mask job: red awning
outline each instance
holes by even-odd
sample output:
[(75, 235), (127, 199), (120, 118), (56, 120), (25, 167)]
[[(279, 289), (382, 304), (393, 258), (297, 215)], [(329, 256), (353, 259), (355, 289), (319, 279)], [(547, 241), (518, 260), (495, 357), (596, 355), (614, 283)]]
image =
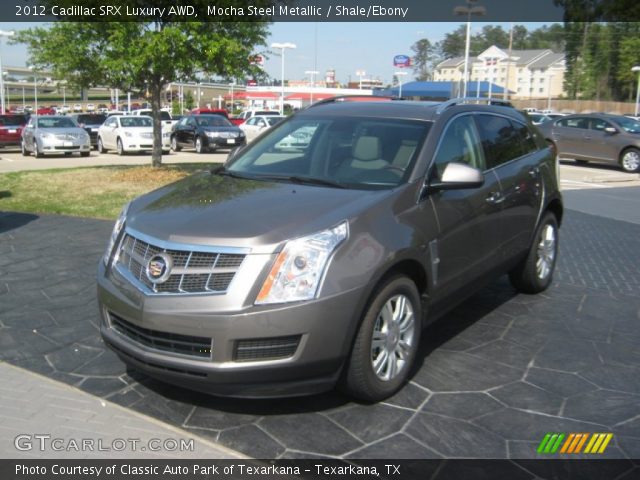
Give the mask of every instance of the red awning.
[[(278, 93), (266, 91), (266, 92), (243, 91), (234, 92), (233, 96), (234, 100), (272, 100), (280, 98)], [(227, 94), (223, 96), (226, 99), (231, 99), (231, 94)]]
[(321, 100), (337, 96), (335, 94), (323, 93), (316, 93), (312, 94), (307, 92), (298, 92), (300, 93), (295, 93), (285, 97), (285, 101), (296, 100), (300, 100), (309, 102), (313, 99), (314, 101)]

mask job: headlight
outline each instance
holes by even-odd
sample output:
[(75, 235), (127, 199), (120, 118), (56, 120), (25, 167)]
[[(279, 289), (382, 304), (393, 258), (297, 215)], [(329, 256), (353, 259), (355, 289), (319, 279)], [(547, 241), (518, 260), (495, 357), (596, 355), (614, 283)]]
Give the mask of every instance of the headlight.
[(38, 132), (38, 136), (43, 139), (48, 138), (53, 138), (53, 134), (45, 132)]
[(103, 261), (106, 267), (108, 263), (117, 238), (121, 231), (125, 223), (126, 217), (130, 205), (129, 201), (124, 207), (120, 213), (115, 223), (110, 239), (108, 247), (103, 257)]
[(128, 131), (124, 131), (124, 135), (127, 137), (132, 137), (133, 135), (132, 133)]
[(316, 296), (321, 281), (327, 264), (330, 257), (339, 244), (348, 237), (348, 225), (346, 221), (334, 227), (309, 236), (303, 237), (287, 242), (284, 248), (277, 258), (255, 301), (256, 304), (263, 304), (280, 303), (312, 299)]
[(205, 132), (207, 136), (212, 137), (218, 137), (220, 136), (220, 132), (216, 131), (209, 131)]

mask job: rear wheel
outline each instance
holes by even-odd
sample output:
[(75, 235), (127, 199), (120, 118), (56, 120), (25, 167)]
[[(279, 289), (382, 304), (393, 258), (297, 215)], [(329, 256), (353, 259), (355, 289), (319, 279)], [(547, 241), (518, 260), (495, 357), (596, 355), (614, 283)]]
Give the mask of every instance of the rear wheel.
[(621, 166), (625, 172), (634, 173), (640, 172), (640, 150), (633, 148), (628, 148), (622, 152), (621, 156), (620, 161)]
[(380, 287), (368, 306), (359, 328), (347, 367), (343, 382), (343, 386), (350, 395), (366, 401), (379, 401), (395, 393), (405, 382), (416, 357), (421, 331), (421, 310), (420, 297), (414, 282), (406, 276), (397, 276), (390, 279)]
[(552, 281), (553, 272), (555, 267), (558, 249), (558, 225), (555, 215), (548, 211), (543, 217), (535, 233), (533, 242), (526, 257), (522, 260), (520, 264), (509, 273), (509, 277), (512, 284), (516, 289), (524, 293), (534, 294), (539, 293), (548, 288)]

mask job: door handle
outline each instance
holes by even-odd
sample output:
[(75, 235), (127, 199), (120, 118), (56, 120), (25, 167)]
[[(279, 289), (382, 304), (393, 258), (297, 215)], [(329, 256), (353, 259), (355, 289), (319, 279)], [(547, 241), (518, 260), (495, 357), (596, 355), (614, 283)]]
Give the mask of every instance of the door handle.
[(495, 205), (502, 203), (505, 199), (501, 192), (491, 192), (487, 198), (486, 197), (486, 202), (490, 204)]

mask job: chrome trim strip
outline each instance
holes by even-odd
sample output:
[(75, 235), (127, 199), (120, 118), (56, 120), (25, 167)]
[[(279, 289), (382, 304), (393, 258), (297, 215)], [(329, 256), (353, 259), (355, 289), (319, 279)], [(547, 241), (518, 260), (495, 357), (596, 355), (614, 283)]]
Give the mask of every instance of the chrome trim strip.
[(251, 253), (251, 248), (245, 247), (234, 247), (216, 246), (168, 241), (161, 240), (150, 236), (129, 227), (125, 227), (125, 232), (129, 234), (133, 237), (144, 241), (149, 244), (168, 250), (177, 250), (225, 254), (242, 254), (246, 255)]

